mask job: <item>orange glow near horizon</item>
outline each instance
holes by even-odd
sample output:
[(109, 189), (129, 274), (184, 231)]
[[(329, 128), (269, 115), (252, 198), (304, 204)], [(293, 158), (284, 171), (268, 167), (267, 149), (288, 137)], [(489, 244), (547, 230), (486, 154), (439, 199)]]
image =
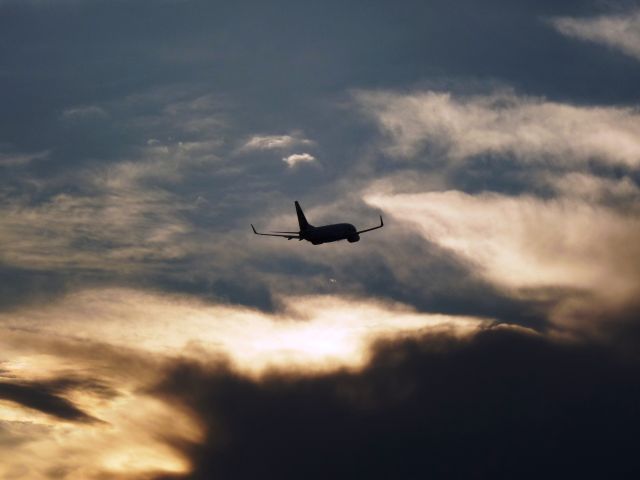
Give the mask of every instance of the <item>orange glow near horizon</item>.
[(58, 393), (97, 421), (91, 422), (65, 421), (10, 401), (0, 401), (0, 424), (17, 445), (8, 453), (0, 453), (0, 478), (18, 474), (37, 480), (47, 478), (48, 472), (57, 465), (69, 470), (68, 479), (116, 478), (125, 473), (143, 477), (160, 472), (177, 474), (190, 472), (189, 462), (167, 440), (166, 424), (171, 424), (171, 437), (180, 442), (199, 443), (205, 435), (197, 420), (181, 406), (145, 393), (162, 379), (163, 367), (172, 359), (181, 358), (215, 366), (219, 359), (226, 359), (239, 374), (255, 378), (274, 369), (291, 374), (319, 374), (341, 368), (360, 369), (369, 361), (371, 344), (379, 339), (446, 331), (454, 335), (468, 335), (491, 323), (487, 319), (418, 313), (408, 306), (334, 296), (289, 297), (281, 299), (282, 313), (271, 314), (248, 308), (204, 303), (187, 297), (123, 289), (103, 289), (76, 292), (47, 305), (32, 306), (0, 314), (0, 366), (0, 381), (25, 384), (63, 378), (88, 378), (111, 390), (110, 396), (80, 385)]
[[(258, 374), (271, 368), (286, 369), (324, 370), (340, 367), (361, 367), (367, 362), (369, 345), (377, 339), (418, 331), (445, 330), (455, 333), (467, 333), (488, 322), (484, 319), (419, 313), (405, 306), (331, 296), (288, 297), (281, 300), (284, 306), (282, 314), (270, 314), (248, 308), (208, 304), (182, 297), (119, 289), (81, 291), (48, 306), (0, 315), (0, 325), (33, 329), (63, 338), (97, 340), (114, 346), (166, 355), (178, 355), (190, 358), (205, 358), (211, 355), (222, 355), (229, 358), (233, 365), (245, 374)], [(27, 365), (36, 361), (36, 357), (30, 357), (22, 367), (34, 377), (36, 368)], [(48, 358), (37, 364), (51, 364)]]

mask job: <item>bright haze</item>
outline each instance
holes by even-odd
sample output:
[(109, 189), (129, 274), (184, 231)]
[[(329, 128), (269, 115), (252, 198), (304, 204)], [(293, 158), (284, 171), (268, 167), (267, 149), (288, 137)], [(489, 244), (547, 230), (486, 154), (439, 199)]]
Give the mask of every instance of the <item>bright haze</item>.
[[(0, 479), (272, 479), (638, 478), (640, 417), (640, 11), (636, 2), (587, 0), (226, 1), (208, 0), (0, 0)], [(362, 229), (385, 224), (354, 243), (344, 241), (320, 245), (253, 235), (251, 223), (263, 231), (297, 231), (296, 199), (313, 225), (348, 223)]]

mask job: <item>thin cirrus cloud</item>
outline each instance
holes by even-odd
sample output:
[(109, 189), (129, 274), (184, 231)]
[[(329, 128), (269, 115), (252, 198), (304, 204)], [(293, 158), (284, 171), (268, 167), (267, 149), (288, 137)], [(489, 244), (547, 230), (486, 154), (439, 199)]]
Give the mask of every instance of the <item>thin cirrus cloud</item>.
[(640, 9), (622, 14), (611, 14), (587, 18), (559, 17), (550, 20), (551, 25), (559, 32), (566, 36), (607, 46), (640, 60)]
[(435, 91), (424, 91), (407, 94), (388, 92), (360, 92), (356, 94), (356, 102), (365, 113), (376, 122), (387, 136), (386, 151), (393, 156), (415, 158), (426, 149), (431, 153), (440, 154), (453, 162), (480, 155), (496, 155), (513, 157), (524, 163), (547, 163), (563, 166), (583, 165), (593, 160), (608, 164), (635, 167), (640, 164), (640, 115), (634, 108), (601, 106), (580, 106), (550, 101), (545, 99), (498, 92), (486, 95), (459, 96)]
[(484, 274), (505, 286), (516, 288), (552, 286), (595, 288), (602, 286), (608, 290), (625, 292), (640, 272), (633, 262), (629, 263), (627, 258), (640, 258), (640, 249), (632, 240), (640, 235), (640, 221), (632, 215), (626, 215), (575, 199), (542, 199), (531, 196), (512, 197), (493, 193), (473, 195), (457, 191), (367, 197), (371, 204), (393, 213), (396, 217), (416, 223), (428, 238), (453, 250), (481, 266)]
[(451, 251), (468, 262), (477, 273), (516, 296), (536, 296), (537, 291), (584, 292), (579, 303), (568, 293), (550, 318), (559, 325), (587, 334), (594, 327), (584, 317), (575, 323), (575, 310), (584, 310), (586, 304), (604, 311), (618, 309), (634, 301), (640, 291), (640, 249), (636, 240), (640, 235), (640, 221), (635, 213), (624, 213), (595, 203), (578, 189), (577, 195), (546, 199), (528, 195), (513, 197), (494, 193), (470, 194), (458, 191), (428, 192), (413, 194), (371, 194), (365, 197), (368, 202), (400, 220), (412, 223), (425, 238)]
[[(379, 144), (381, 149), (394, 159), (406, 159), (416, 162), (445, 162), (455, 178), (465, 178), (464, 165), (478, 157), (488, 156), (518, 164), (520, 175), (519, 196), (493, 192), (471, 193), (452, 185), (443, 185), (435, 192), (397, 176), (374, 181), (362, 194), (366, 202), (408, 225), (413, 225), (426, 241), (442, 247), (464, 261), (475, 275), (486, 280), (510, 296), (539, 302), (550, 324), (562, 330), (580, 335), (601, 334), (604, 325), (617, 319), (626, 323), (640, 292), (640, 252), (636, 240), (640, 235), (638, 187), (635, 178), (640, 161), (640, 116), (633, 107), (581, 106), (500, 92), (483, 95), (460, 95), (430, 91), (409, 93), (381, 92), (360, 92), (355, 95), (358, 105), (380, 128), (384, 135)], [(607, 173), (601, 166), (623, 167), (622, 175)], [(492, 166), (482, 173), (490, 176)]]

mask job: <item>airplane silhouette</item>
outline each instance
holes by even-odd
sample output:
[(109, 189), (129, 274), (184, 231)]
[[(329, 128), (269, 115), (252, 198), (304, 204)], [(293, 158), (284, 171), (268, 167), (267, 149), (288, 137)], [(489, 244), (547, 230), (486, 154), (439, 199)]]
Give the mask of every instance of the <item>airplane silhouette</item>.
[(380, 215), (380, 225), (378, 226), (358, 231), (352, 224), (344, 223), (327, 225), (316, 227), (309, 224), (298, 202), (294, 201), (300, 230), (296, 232), (278, 231), (270, 233), (259, 233), (252, 224), (251, 227), (256, 235), (284, 237), (290, 240), (295, 238), (308, 241), (315, 245), (343, 240), (345, 239), (351, 243), (360, 241), (360, 234), (366, 232), (381, 228), (384, 226), (382, 218)]

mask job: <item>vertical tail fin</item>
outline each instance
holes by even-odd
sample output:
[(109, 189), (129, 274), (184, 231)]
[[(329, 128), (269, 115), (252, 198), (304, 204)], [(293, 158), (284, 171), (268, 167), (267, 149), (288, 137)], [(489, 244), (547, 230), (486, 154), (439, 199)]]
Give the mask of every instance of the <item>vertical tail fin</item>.
[(295, 206), (299, 224), (300, 231), (308, 230), (311, 226), (308, 222), (298, 202), (296, 200), (295, 202)]

